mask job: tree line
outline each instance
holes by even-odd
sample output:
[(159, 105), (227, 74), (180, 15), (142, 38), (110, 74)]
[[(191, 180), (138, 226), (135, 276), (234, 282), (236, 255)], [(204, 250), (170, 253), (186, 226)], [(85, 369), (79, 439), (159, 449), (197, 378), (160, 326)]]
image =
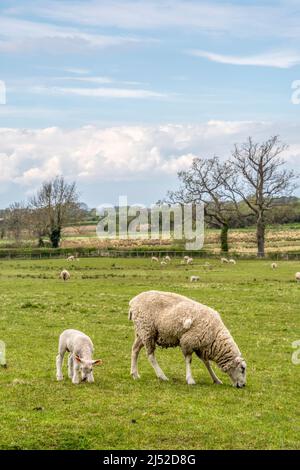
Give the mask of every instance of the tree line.
[[(225, 253), (229, 251), (228, 234), (230, 228), (245, 227), (256, 224), (257, 252), (259, 257), (265, 257), (265, 235), (267, 223), (283, 223), (296, 221), (300, 222), (300, 208), (299, 199), (290, 197), (297, 186), (298, 177), (294, 171), (286, 168), (282, 154), (288, 147), (280, 141), (277, 135), (261, 143), (254, 142), (251, 137), (243, 144), (234, 146), (231, 156), (225, 161), (216, 156), (209, 158), (194, 158), (189, 169), (178, 172), (179, 188), (175, 191), (169, 191), (164, 202), (171, 204), (191, 204), (204, 203), (206, 225), (220, 229), (220, 239), (221, 251)], [(2, 238), (9, 232), (18, 243), (23, 239), (26, 232), (30, 238), (36, 238), (39, 247), (43, 247), (46, 237), (54, 249), (59, 247), (63, 229), (66, 225), (82, 222), (92, 215), (95, 222), (95, 210), (89, 210), (85, 204), (79, 202), (79, 196), (75, 182), (68, 183), (61, 175), (51, 180), (43, 183), (34, 196), (27, 203), (13, 203), (0, 214), (0, 234)]]

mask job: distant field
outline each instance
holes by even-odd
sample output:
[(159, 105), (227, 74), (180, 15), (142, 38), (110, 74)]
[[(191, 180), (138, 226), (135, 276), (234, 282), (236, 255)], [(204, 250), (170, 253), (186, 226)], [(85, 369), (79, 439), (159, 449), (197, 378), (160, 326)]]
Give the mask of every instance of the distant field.
[[(294, 280), (295, 271), (300, 271), (299, 262), (281, 262), (278, 270), (272, 271), (268, 261), (241, 261), (235, 266), (222, 265), (217, 261), (211, 261), (211, 271), (204, 267), (205, 259), (189, 267), (180, 264), (180, 260), (174, 260), (166, 267), (151, 263), (149, 259), (115, 259), (88, 259), (68, 265), (72, 277), (70, 282), (64, 283), (58, 279), (58, 273), (66, 264), (64, 260), (40, 261), (0, 261), (0, 339), (7, 343), (8, 369), (0, 368), (0, 449), (7, 449), (299, 449), (300, 416), (299, 401), (300, 366), (292, 364), (292, 342), (300, 338), (300, 287)], [(179, 349), (157, 351), (158, 360), (171, 381), (167, 383), (159, 383), (142, 350), (140, 358), (141, 381), (134, 382), (129, 375), (131, 346), (133, 338), (133, 327), (127, 318), (129, 298), (146, 289), (157, 289), (181, 293), (217, 309), (236, 340), (248, 364), (248, 383), (246, 389), (238, 390), (231, 386), (228, 377), (219, 372), (225, 385), (215, 387), (200, 361), (194, 358), (192, 367), (197, 385), (188, 387), (185, 383), (185, 368), (182, 355)], [(72, 385), (67, 377), (61, 384), (55, 381), (55, 360), (59, 332), (68, 327), (81, 329), (93, 338), (96, 351), (95, 356), (103, 358), (104, 366), (95, 369), (95, 384)], [(201, 283), (189, 284), (190, 274), (200, 275)]]

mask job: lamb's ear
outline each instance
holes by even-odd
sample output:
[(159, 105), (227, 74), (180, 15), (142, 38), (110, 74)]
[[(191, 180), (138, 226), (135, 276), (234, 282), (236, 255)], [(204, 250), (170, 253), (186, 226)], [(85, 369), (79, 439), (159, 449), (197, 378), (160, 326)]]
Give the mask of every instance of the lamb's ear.
[(103, 363), (104, 362), (100, 359), (95, 360), (93, 361), (93, 365), (102, 365)]
[(80, 357), (77, 355), (75, 355), (75, 360), (80, 363), (82, 362)]

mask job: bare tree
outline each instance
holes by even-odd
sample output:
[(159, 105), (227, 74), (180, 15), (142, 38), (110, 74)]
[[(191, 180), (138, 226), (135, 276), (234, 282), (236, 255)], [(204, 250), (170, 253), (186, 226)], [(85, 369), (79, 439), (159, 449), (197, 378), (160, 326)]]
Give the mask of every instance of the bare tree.
[(209, 159), (198, 158), (194, 158), (191, 168), (186, 171), (182, 171), (177, 174), (183, 186), (177, 191), (167, 193), (167, 199), (173, 203), (204, 203), (205, 217), (211, 224), (221, 229), (221, 251), (228, 252), (228, 232), (230, 225), (230, 219), (234, 213), (240, 214), (239, 207), (236, 201), (235, 193), (232, 191), (230, 183), (232, 179), (232, 169), (227, 162), (221, 162), (217, 156)]
[(3, 221), (7, 231), (11, 236), (15, 239), (16, 243), (20, 243), (22, 236), (27, 228), (27, 221), (28, 209), (25, 203), (21, 202), (15, 202), (8, 207), (5, 211), (4, 221)]
[(257, 230), (257, 243), (258, 257), (265, 257), (265, 244), (266, 214), (274, 205), (278, 197), (290, 195), (296, 187), (295, 181), (297, 177), (294, 171), (283, 168), (285, 161), (280, 155), (287, 149), (286, 145), (281, 143), (277, 135), (262, 143), (255, 143), (251, 137), (242, 145), (235, 145), (230, 164), (232, 168), (232, 172), (233, 178), (227, 187), (234, 191), (237, 197), (244, 201), (250, 210), (255, 215)]
[(31, 208), (35, 211), (35, 216), (38, 217), (40, 228), (39, 226), (40, 233), (47, 233), (50, 239), (53, 248), (57, 248), (60, 243), (62, 230), (66, 223), (74, 220), (76, 213), (79, 208), (77, 188), (75, 182), (67, 183), (62, 176), (58, 176), (54, 179), (43, 183), (35, 196), (30, 200)]

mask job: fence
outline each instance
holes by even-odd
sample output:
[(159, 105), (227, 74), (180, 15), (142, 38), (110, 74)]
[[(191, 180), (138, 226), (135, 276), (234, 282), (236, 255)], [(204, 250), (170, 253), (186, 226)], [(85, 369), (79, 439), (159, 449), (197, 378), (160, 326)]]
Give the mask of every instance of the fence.
[[(205, 250), (189, 251), (181, 249), (155, 249), (150, 249), (146, 250), (128, 249), (119, 250), (113, 249), (77, 248), (78, 249), (56, 249), (58, 250), (44, 249), (27, 250), (17, 249), (12, 250), (4, 249), (0, 250), (0, 259), (4, 260), (17, 259), (28, 259), (32, 260), (43, 259), (61, 259), (66, 258), (71, 255), (84, 258), (108, 257), (113, 258), (147, 258), (153, 256), (161, 258), (167, 256), (181, 258), (187, 255), (196, 258), (219, 258), (222, 256), (228, 256), (239, 259), (257, 259), (257, 254), (252, 252), (243, 252), (217, 253)], [(271, 252), (266, 254), (264, 259), (277, 260), (300, 260), (300, 253), (294, 252), (284, 253)]]

